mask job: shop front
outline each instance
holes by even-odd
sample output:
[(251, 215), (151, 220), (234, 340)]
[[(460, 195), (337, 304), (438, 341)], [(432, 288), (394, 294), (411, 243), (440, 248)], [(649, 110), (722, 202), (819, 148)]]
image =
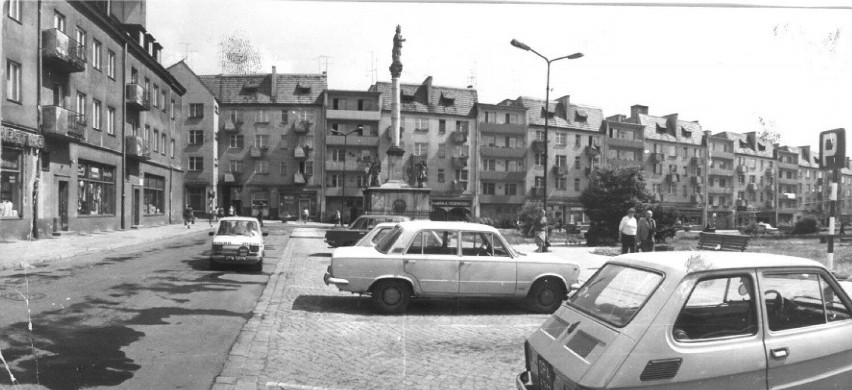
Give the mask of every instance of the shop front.
[(0, 136), (2, 140), (2, 151), (0, 159), (0, 202), (0, 238), (7, 239), (26, 239), (33, 236), (34, 230), (39, 237), (49, 232), (49, 228), (42, 219), (34, 223), (33, 218), (39, 219), (38, 205), (39, 201), (39, 156), (44, 147), (44, 138), (38, 135), (23, 131), (2, 126)]
[(472, 219), (473, 201), (469, 198), (441, 198), (432, 196), (430, 200), (431, 211), (430, 216), (430, 220), (439, 221), (469, 221)]

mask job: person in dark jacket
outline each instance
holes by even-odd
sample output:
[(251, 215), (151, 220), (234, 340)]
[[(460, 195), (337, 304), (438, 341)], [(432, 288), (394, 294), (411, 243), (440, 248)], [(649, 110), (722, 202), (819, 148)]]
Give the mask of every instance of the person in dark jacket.
[(653, 252), (655, 243), (654, 239), (656, 228), (656, 221), (652, 218), (653, 214), (651, 210), (646, 210), (643, 217), (638, 220), (637, 237), (639, 248), (642, 252)]
[(188, 230), (190, 227), (190, 223), (194, 223), (193, 220), (194, 219), (193, 210), (191, 206), (187, 205), (184, 211), (184, 215), (183, 216), (185, 225)]

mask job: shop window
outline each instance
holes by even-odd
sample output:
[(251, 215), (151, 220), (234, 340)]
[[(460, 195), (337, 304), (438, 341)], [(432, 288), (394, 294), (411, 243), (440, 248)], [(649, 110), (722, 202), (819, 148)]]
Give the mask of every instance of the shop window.
[(2, 163), (0, 173), (0, 217), (22, 217), (22, 154), (20, 150), (5, 148), (2, 151)]
[(77, 211), (79, 215), (115, 215), (115, 167), (81, 160), (78, 164), (78, 204)]
[(187, 204), (195, 211), (202, 211), (206, 209), (205, 204), (205, 200), (206, 192), (205, 188), (201, 187), (194, 187), (192, 188), (187, 188)]
[(144, 177), (144, 215), (157, 215), (164, 214), (165, 196), (165, 179), (162, 177), (153, 175), (145, 174)]

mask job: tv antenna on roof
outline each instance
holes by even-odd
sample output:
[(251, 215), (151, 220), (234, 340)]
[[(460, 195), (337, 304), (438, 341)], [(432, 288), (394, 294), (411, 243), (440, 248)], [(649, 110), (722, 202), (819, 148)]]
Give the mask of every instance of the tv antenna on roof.
[(329, 64), (329, 59), (330, 59), (334, 58), (326, 55), (321, 55), (317, 57), (314, 58), (317, 60), (318, 71), (322, 73), (326, 73), (327, 75)]
[(183, 59), (188, 63), (192, 63), (191, 54), (196, 53), (198, 52), (194, 50), (190, 50), (191, 44), (191, 43), (184, 42), (180, 42), (179, 44), (184, 46), (184, 54)]

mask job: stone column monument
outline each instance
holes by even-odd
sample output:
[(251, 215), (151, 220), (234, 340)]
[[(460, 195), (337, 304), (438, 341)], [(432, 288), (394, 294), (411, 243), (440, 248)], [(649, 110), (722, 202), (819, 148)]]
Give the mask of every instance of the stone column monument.
[(391, 125), (389, 130), (391, 134), (391, 143), (387, 151), (388, 165), (387, 182), (379, 186), (374, 182), (364, 191), (367, 214), (388, 214), (409, 216), (413, 219), (428, 219), (431, 208), (429, 199), (430, 189), (425, 185), (426, 177), (418, 187), (411, 187), (403, 178), (404, 155), (405, 151), (400, 145), (400, 121), (401, 115), (400, 94), (400, 78), (403, 67), (401, 60), (402, 43), (406, 41), (402, 36), (399, 24), (393, 39), (392, 62), (389, 68), (392, 80), (391, 99)]

